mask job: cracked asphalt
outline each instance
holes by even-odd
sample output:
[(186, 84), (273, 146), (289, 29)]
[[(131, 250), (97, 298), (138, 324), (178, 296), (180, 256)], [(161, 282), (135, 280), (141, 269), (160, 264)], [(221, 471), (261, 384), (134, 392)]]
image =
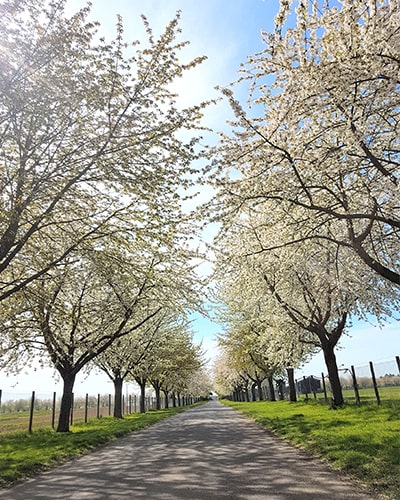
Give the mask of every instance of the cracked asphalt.
[(351, 499), (363, 500), (375, 498), (347, 477), (336, 472), (317, 458), (313, 458), (263, 429), (247, 417), (216, 401), (211, 401), (204, 405), (193, 408), (115, 441), (94, 452), (73, 460), (8, 489), (0, 489), (0, 498), (6, 500), (63, 499), (144, 499), (148, 500), (167, 499), (201, 500), (206, 499), (275, 500), (290, 499), (330, 500)]

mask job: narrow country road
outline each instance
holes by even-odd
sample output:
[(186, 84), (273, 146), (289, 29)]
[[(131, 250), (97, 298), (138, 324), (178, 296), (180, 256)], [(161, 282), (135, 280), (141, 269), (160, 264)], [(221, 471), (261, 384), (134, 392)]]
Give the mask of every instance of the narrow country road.
[(165, 499), (258, 499), (327, 499), (331, 500), (348, 499), (364, 500), (374, 498), (364, 493), (347, 479), (341, 477), (319, 461), (308, 456), (275, 437), (244, 416), (216, 401), (211, 402), (167, 419), (148, 428), (119, 439), (95, 452), (76, 459), (7, 490), (0, 490), (0, 498), (11, 500), (56, 499), (144, 499), (148, 500)]

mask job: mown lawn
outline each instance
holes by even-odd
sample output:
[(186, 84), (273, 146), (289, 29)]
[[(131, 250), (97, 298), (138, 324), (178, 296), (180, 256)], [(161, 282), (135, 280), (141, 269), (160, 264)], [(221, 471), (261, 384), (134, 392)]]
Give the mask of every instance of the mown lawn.
[(240, 403), (228, 401), (223, 402), (248, 415), (263, 426), (290, 441), (294, 444), (326, 460), (336, 468), (342, 470), (360, 480), (370, 488), (371, 492), (387, 495), (389, 498), (400, 499), (400, 400), (383, 400), (380, 406), (371, 402), (363, 403), (358, 407), (353, 404), (348, 404), (342, 409), (331, 409), (329, 405), (310, 399), (292, 403), (287, 401)]
[(144, 428), (158, 421), (188, 409), (188, 407), (179, 407), (156, 411), (152, 410), (143, 414), (137, 413), (129, 415), (122, 419), (115, 419), (111, 416), (100, 419), (93, 419), (86, 424), (82, 423), (72, 426), (70, 433), (56, 433), (52, 428), (44, 428), (34, 431), (30, 434), (26, 432), (10, 433), (0, 437), (0, 486), (5, 486), (69, 459), (83, 454), (117, 438), (136, 430)]

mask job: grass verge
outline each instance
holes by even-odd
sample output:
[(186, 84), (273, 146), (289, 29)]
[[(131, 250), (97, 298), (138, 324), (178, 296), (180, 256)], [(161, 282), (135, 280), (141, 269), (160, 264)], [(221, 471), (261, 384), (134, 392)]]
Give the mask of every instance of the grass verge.
[(242, 403), (222, 401), (226, 404), (248, 415), (263, 426), (309, 452), (326, 460), (336, 468), (344, 471), (361, 481), (374, 493), (381, 494), (393, 499), (400, 499), (400, 401), (385, 401), (379, 406), (375, 403), (364, 403), (359, 407), (349, 404), (340, 409), (333, 410), (328, 405), (315, 401), (291, 403), (287, 401)]
[(137, 413), (129, 415), (122, 419), (115, 419), (111, 417), (107, 417), (100, 419), (94, 419), (85, 424), (84, 423), (71, 426), (69, 433), (57, 433), (51, 428), (38, 429), (30, 434), (26, 432), (11, 433), (0, 437), (0, 487), (9, 486), (13, 483), (26, 477), (31, 476), (43, 470), (56, 465), (68, 459), (81, 455), (117, 438), (132, 432), (149, 426), (159, 421), (188, 409), (190, 407), (178, 407), (156, 411), (153, 410), (143, 414)]

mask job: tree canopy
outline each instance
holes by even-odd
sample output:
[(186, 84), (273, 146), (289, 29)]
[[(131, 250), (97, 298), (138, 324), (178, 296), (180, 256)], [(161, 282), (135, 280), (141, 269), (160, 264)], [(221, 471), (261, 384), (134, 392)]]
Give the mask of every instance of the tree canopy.
[[(211, 172), (217, 195), (210, 208), (210, 219), (220, 222), (220, 230), (215, 242), (218, 263), (215, 278), (223, 282), (221, 299), (241, 315), (259, 323), (268, 336), (278, 339), (275, 357), (284, 350), (278, 344), (289, 345), (287, 333), (291, 328), (297, 342), (314, 345), (323, 349), (335, 400), (343, 403), (333, 352), (350, 319), (374, 315), (381, 319), (398, 309), (400, 277), (398, 181), (399, 167), (399, 6), (397, 2), (380, 2), (343, 0), (335, 6), (317, 1), (282, 2), (275, 32), (263, 33), (264, 50), (249, 57), (243, 65), (238, 83), (247, 83), (250, 88), (247, 106), (235, 100), (235, 85), (222, 90), (236, 115), (231, 135), (223, 134)], [(288, 13), (296, 5), (295, 22)]]
[[(234, 170), (236, 175), (227, 188), (230, 192), (230, 212), (240, 207), (265, 205), (281, 211), (284, 223), (292, 227), (292, 235), (285, 244), (295, 244), (300, 240), (315, 238), (332, 241), (353, 251), (355, 260), (359, 260), (392, 283), (399, 285), (399, 208), (398, 204), (399, 160), (399, 55), (398, 2), (343, 1), (336, 7), (309, 1), (298, 3), (295, 27), (285, 24), (278, 31), (263, 34), (265, 50), (250, 57), (242, 69), (242, 78), (251, 84), (249, 99), (252, 109), (248, 112), (237, 102), (231, 89), (224, 90), (237, 116), (235, 138), (225, 137), (220, 151), (222, 164)], [(266, 248), (275, 248), (273, 241)]]
[[(182, 140), (181, 130), (200, 130), (202, 103), (186, 109), (178, 109), (171, 84), (185, 72), (203, 61), (201, 57), (187, 63), (180, 63), (177, 54), (187, 43), (175, 41), (178, 30), (179, 14), (173, 19), (159, 38), (155, 39), (147, 20), (143, 18), (148, 38), (143, 49), (138, 42), (124, 42), (122, 18), (117, 21), (115, 38), (110, 42), (98, 37), (97, 24), (89, 21), (89, 7), (82, 9), (70, 18), (65, 15), (65, 1), (50, 2), (5, 0), (1, 3), (0, 58), (0, 137), (1, 159), (0, 184), (1, 197), (0, 238), (0, 300), (4, 300), (62, 262), (74, 250), (85, 245), (92, 245), (106, 233), (129, 229), (141, 238), (151, 238), (156, 232), (167, 235), (172, 223), (182, 218), (179, 199), (190, 182), (193, 169), (190, 163), (197, 155), (194, 148), (199, 135)], [(49, 254), (48, 248), (58, 249)]]
[(201, 155), (199, 144), (202, 112), (207, 103), (198, 103), (186, 108), (179, 107), (172, 85), (186, 72), (202, 62), (203, 56), (185, 62), (177, 56), (188, 42), (176, 41), (179, 33), (179, 12), (156, 39), (147, 20), (143, 17), (147, 40), (126, 42), (122, 18), (117, 19), (114, 39), (109, 41), (99, 36), (99, 24), (90, 21), (90, 5), (71, 16), (66, 15), (66, 1), (4, 0), (0, 4), (2, 20), (0, 29), (0, 291), (2, 326), (2, 366), (17, 371), (25, 359), (38, 350), (46, 361), (46, 355), (63, 378), (64, 390), (58, 430), (66, 432), (75, 376), (117, 340), (130, 334), (157, 316), (163, 308), (182, 315), (189, 308), (199, 308), (199, 279), (194, 270), (195, 253), (189, 246), (195, 232), (194, 222), (182, 208), (198, 173), (191, 163)]

